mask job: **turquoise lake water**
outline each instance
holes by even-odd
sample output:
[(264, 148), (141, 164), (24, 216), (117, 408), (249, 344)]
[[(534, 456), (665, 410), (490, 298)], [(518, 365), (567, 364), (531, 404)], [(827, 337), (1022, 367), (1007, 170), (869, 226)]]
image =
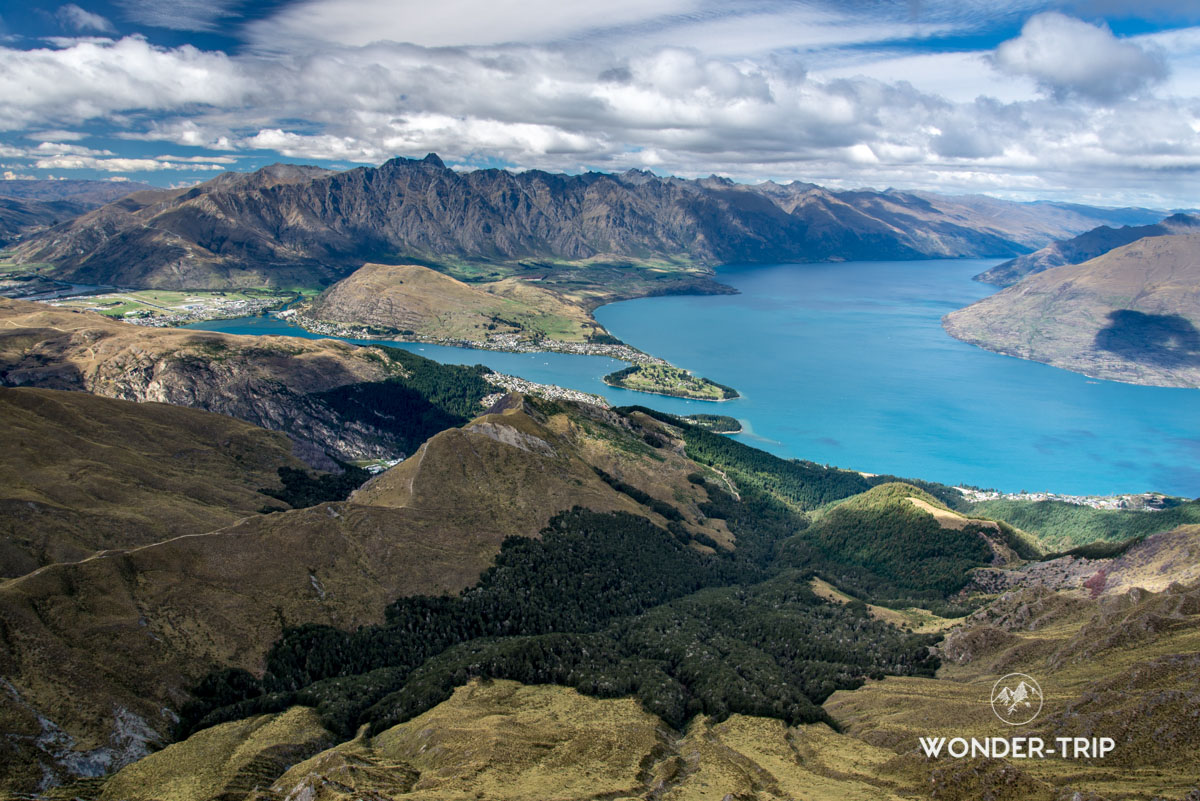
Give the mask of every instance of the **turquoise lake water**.
[[(411, 344), (400, 346), (445, 363), (482, 363), (499, 371), (604, 395), (615, 404), (641, 404), (676, 413), (717, 412), (740, 418), (747, 431), (735, 438), (778, 454), (855, 469), (1015, 491), (1051, 491), (1075, 494), (1109, 494), (1155, 490), (1192, 497), (1200, 495), (1200, 390), (1143, 387), (1096, 380), (1040, 364), (994, 354), (952, 339), (940, 327), (940, 316), (995, 291), (969, 279), (998, 260), (939, 260), (729, 267), (718, 270), (718, 279), (740, 290), (740, 295), (657, 297), (612, 304), (596, 311), (597, 320), (622, 340), (742, 392), (742, 399), (721, 403), (687, 401), (606, 387), (600, 377), (625, 365), (611, 359), (550, 353), (515, 354)], [(274, 318), (247, 318), (192, 326), (234, 333), (316, 336)]]

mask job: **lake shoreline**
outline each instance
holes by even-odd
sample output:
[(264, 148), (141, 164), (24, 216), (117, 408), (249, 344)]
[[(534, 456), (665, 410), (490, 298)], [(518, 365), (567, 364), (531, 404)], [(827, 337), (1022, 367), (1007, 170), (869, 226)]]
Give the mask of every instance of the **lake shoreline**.
[[(703, 409), (736, 408), (744, 430), (730, 437), (781, 456), (957, 485), (1055, 491), (1064, 495), (1107, 496), (1154, 490), (1185, 497), (1200, 495), (1200, 477), (1188, 446), (1200, 438), (1184, 391), (1086, 380), (1083, 376), (1025, 360), (1001, 356), (954, 339), (941, 328), (940, 317), (986, 294), (991, 288), (969, 279), (995, 262), (980, 259), (758, 266), (732, 265), (716, 274), (741, 294), (652, 297), (606, 304), (598, 309), (598, 321), (617, 338), (739, 389), (737, 407), (714, 407), (698, 400), (606, 385), (601, 377), (630, 364), (591, 346), (576, 345), (566, 353), (542, 349), (446, 348), (439, 343), (368, 339), (354, 343), (404, 347), (444, 363), (484, 363), (496, 371), (605, 397), (614, 406), (643, 404), (683, 417)], [(320, 337), (273, 315), (239, 324), (199, 326), (234, 333)]]

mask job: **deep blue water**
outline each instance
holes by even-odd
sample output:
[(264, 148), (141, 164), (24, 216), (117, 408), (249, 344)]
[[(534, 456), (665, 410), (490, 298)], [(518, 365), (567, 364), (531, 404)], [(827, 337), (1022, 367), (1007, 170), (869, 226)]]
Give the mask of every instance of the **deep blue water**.
[[(602, 307), (595, 317), (621, 340), (739, 390), (743, 398), (725, 403), (691, 402), (606, 387), (599, 377), (624, 365), (609, 359), (561, 354), (513, 354), (409, 344), (402, 347), (446, 363), (482, 363), (503, 372), (601, 394), (618, 404), (638, 403), (673, 412), (713, 411), (741, 418), (748, 431), (736, 438), (778, 454), (861, 470), (1002, 489), (1097, 494), (1156, 490), (1193, 497), (1200, 494), (1200, 391), (1136, 386), (1096, 380), (1036, 363), (993, 354), (950, 338), (940, 327), (940, 316), (995, 291), (969, 279), (996, 261), (940, 260), (912, 262), (867, 262), (721, 268), (718, 279), (741, 290), (739, 296), (651, 297)], [(234, 333), (313, 335), (268, 317), (194, 325)]]

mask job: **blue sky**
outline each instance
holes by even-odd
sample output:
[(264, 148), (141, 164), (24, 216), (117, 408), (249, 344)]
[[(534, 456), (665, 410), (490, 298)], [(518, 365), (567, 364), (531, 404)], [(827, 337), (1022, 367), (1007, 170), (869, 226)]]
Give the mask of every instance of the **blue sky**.
[(454, 167), (496, 166), (571, 171), (641, 168), (687, 176), (726, 175), (738, 180), (805, 180), (836, 187), (870, 186), (1167, 207), (1200, 207), (1200, 2), (1172, 0), (848, 1), (840, 2), (668, 0), (441, 0), (437, 3), (369, 0), (127, 0), (17, 3), (0, 1), (0, 172), (7, 177), (127, 178), (179, 186), (281, 160), (344, 168), (435, 151)]

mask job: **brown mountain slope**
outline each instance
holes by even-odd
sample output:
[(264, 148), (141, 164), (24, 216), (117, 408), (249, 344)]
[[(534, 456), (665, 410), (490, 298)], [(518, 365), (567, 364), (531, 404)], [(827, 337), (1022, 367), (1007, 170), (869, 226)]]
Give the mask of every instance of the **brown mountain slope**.
[[(1075, 791), (1085, 798), (1192, 798), (1199, 791), (1194, 767), (1200, 759), (1200, 700), (1195, 693), (1195, 675), (1200, 666), (1200, 584), (1173, 584), (1157, 594), (1139, 589), (1095, 599), (1035, 587), (1006, 593), (953, 631), (940, 647), (946, 661), (936, 679), (888, 678), (855, 691), (835, 693), (825, 706), (854, 736), (904, 755), (911, 776), (934, 773), (936, 798), (979, 798), (990, 784), (995, 799), (1062, 798)], [(1104, 759), (1048, 760), (925, 760), (917, 755), (918, 737), (1008, 736), (1015, 732), (996, 719), (988, 702), (994, 681), (1013, 671), (1032, 675), (1045, 693), (1043, 712), (1017, 734), (1039, 736), (1051, 744), (1056, 737), (1113, 737), (1117, 747)], [(1031, 783), (1024, 791), (1012, 785), (1019, 776)]]
[(57, 224), (74, 219), (95, 206), (66, 200), (43, 201), (4, 197), (0, 197), (0, 247), (6, 247), (28, 235), (33, 234)]
[(1117, 229), (1106, 226), (1101, 226), (1068, 240), (1054, 242), (1032, 253), (1020, 256), (996, 266), (976, 276), (976, 280), (1004, 287), (1012, 285), (1025, 276), (1068, 264), (1077, 264), (1104, 254), (1116, 248), (1146, 237), (1197, 232), (1200, 228), (1200, 217), (1184, 214), (1176, 214), (1152, 225), (1140, 226), (1127, 226)]
[(0, 387), (0, 556), (0, 577), (19, 576), (47, 563), (78, 560), (98, 550), (144, 545), (181, 535), (210, 531), (257, 512), (263, 505), (283, 503), (259, 492), (263, 488), (280, 489), (279, 467), (305, 468), (291, 453), (292, 443), (284, 436), (221, 415), (157, 403), (138, 404), (76, 392)]
[(288, 434), (297, 445), (297, 454), (311, 464), (329, 469), (335, 467), (326, 454), (342, 459), (395, 458), (401, 450), (389, 435), (360, 420), (347, 420), (312, 395), (334, 388), (403, 374), (403, 369), (378, 348), (359, 348), (339, 341), (276, 337), (244, 337), (178, 329), (153, 329), (117, 322), (98, 314), (58, 309), (37, 303), (0, 299), (0, 385), (76, 390), (128, 400), (160, 402), (217, 412)]
[[(1200, 755), (1200, 730), (1194, 681), (1200, 624), (1200, 585), (1174, 585), (1158, 594), (1137, 590), (1096, 600), (1036, 588), (1007, 593), (956, 627), (940, 647), (947, 661), (935, 679), (887, 677), (856, 690), (838, 692), (825, 704), (845, 729), (839, 734), (823, 724), (789, 727), (776, 720), (734, 714), (722, 722), (697, 717), (684, 732), (673, 731), (629, 699), (595, 699), (565, 687), (473, 680), (429, 712), (371, 737), (363, 730), (357, 738), (317, 753), (319, 734), (305, 709), (218, 725), (126, 768), (100, 788), (99, 799), (158, 799), (170, 787), (174, 801), (210, 799), (215, 786), (239, 789), (228, 797), (251, 801), (387, 799), (640, 799), (644, 801), (751, 800), (870, 801), (900, 799), (1023, 801), (1192, 799), (1200, 792), (1194, 767)], [(1104, 759), (1001, 759), (926, 757), (918, 748), (918, 737), (1026, 737), (1034, 735), (1054, 744), (1056, 737), (1113, 737), (1117, 748)], [(994, 681), (1010, 671), (1030, 672), (1045, 693), (1043, 711), (1030, 725), (1014, 729), (995, 719), (988, 701)], [(269, 751), (312, 754), (281, 774), (278, 758), (262, 759), (251, 768), (246, 757)]]
[(592, 320), (585, 306), (522, 280), (510, 278), (478, 285), (468, 284), (423, 266), (367, 264), (323, 293), (303, 314), (314, 321), (371, 326), (418, 337), (445, 337), (478, 341), (501, 335), (515, 335), (525, 340), (544, 337), (564, 341), (585, 341), (589, 335), (606, 333)]
[(0, 197), (8, 197), (46, 202), (65, 201), (85, 204), (91, 208), (98, 207), (133, 193), (153, 189), (149, 184), (131, 181), (122, 181), (71, 179), (32, 180), (18, 179), (0, 181)]
[(1148, 237), (1081, 264), (1059, 267), (1030, 276), (1012, 287), (943, 318), (944, 328), (955, 337), (990, 350), (1042, 362), (1095, 377), (1150, 385), (1192, 387), (1200, 385), (1200, 234)]
[(11, 734), (0, 751), (0, 774), (11, 777), (0, 789), (31, 788), (41, 779), (40, 761), (57, 778), (112, 769), (145, 754), (149, 745), (162, 742), (189, 688), (212, 669), (227, 666), (256, 670), (284, 627), (312, 622), (349, 628), (382, 621), (384, 605), (402, 595), (453, 593), (475, 582), (509, 535), (535, 536), (554, 513), (582, 505), (599, 511), (625, 510), (666, 522), (602, 480), (592, 468), (593, 463), (681, 510), (689, 528), (726, 544), (732, 541), (722, 521), (704, 521), (696, 508), (708, 495), (685, 477), (701, 468), (678, 454), (678, 444), (661, 435), (662, 448), (645, 444), (644, 435), (665, 430), (650, 418), (620, 416), (597, 408), (537, 403), (514, 396), (464, 429), (442, 432), (405, 462), (366, 484), (349, 502), (252, 517), (214, 533), (184, 536), (140, 548), (109, 551), (81, 562), (51, 565), (0, 585), (0, 669), (8, 691), (0, 697), (0, 728)]

